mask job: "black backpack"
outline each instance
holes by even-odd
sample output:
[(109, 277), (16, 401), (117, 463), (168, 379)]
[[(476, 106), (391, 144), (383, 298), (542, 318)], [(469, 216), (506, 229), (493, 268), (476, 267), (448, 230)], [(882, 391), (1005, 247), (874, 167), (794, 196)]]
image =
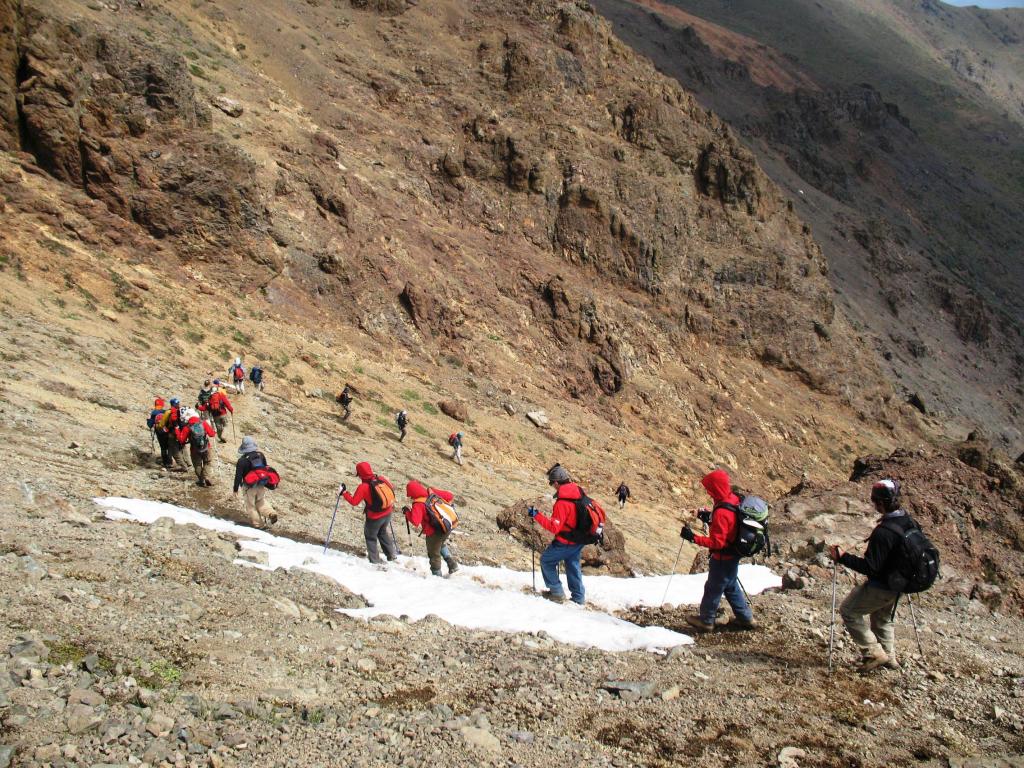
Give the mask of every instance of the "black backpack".
[(940, 560), (939, 551), (923, 532), (917, 523), (908, 517), (906, 528), (893, 520), (882, 521), (882, 526), (900, 536), (900, 542), (887, 577), (887, 583), (890, 591), (908, 594), (923, 592), (931, 587), (937, 579), (940, 569)]
[(208, 405), (213, 393), (213, 389), (200, 389), (198, 396), (198, 404), (204, 407), (208, 406)]
[(191, 446), (197, 451), (204, 454), (209, 448), (209, 439), (204, 427), (204, 422), (200, 421), (189, 426), (189, 434), (188, 439)]

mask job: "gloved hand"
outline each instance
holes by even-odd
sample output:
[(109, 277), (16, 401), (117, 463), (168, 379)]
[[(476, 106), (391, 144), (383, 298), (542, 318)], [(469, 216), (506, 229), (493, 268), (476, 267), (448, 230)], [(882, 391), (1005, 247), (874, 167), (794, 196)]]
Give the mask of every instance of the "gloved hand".
[(702, 508), (697, 511), (696, 515), (699, 520), (706, 524), (710, 524), (712, 513), (711, 509)]
[(685, 541), (693, 542), (695, 534), (688, 524), (683, 526), (680, 535)]
[(540, 513), (534, 506), (530, 506), (527, 511), (530, 518), (533, 519)]
[(844, 554), (838, 545), (831, 545), (828, 549), (830, 559), (834, 562), (839, 562), (843, 555)]
[(338, 496), (341, 496), (347, 489), (347, 487), (345, 483), (341, 483), (338, 488), (337, 493)]

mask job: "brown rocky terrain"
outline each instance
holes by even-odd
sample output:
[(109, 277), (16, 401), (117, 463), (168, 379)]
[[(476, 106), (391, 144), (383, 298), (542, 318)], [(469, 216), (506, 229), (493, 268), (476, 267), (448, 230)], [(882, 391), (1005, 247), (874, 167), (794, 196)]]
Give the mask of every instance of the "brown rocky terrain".
[[(671, 765), (707, 759), (748, 764), (850, 765), (963, 764), (1021, 752), (1019, 469), (979, 438), (958, 450), (929, 445), (942, 423), (900, 401), (833, 296), (820, 246), (735, 133), (613, 36), (608, 24), (580, 4), (350, 2), (0, 2), (0, 371), (0, 430), (7, 480), (0, 485), (4, 669), (0, 671), (0, 765), (538, 765), (567, 757), (594, 765)], [(464, 517), (454, 542), (462, 561), (525, 569), (531, 556), (515, 504), (544, 495), (544, 470), (560, 460), (604, 503), (616, 532), (589, 571), (667, 573), (677, 557), (679, 520), (704, 501), (698, 478), (711, 466), (727, 465), (742, 486), (778, 499), (806, 474), (805, 490), (776, 504), (783, 553), (771, 565), (796, 572), (804, 587), (756, 598), (762, 634), (717, 633), (667, 655), (572, 649), (541, 635), (472, 633), (437, 620), (351, 619), (334, 612), (364, 599), (300, 569), (263, 571), (233, 565), (236, 538), (165, 523), (147, 526), (103, 520), (91, 499), (103, 495), (158, 499), (240, 521), (229, 487), (236, 438), (254, 434), (285, 479), (273, 498), (280, 535), (309, 543), (323, 540), (337, 484), (364, 458), (402, 487), (411, 476), (454, 490)], [(861, 680), (848, 671), (854, 652), (840, 640), (840, 670), (827, 677), (828, 575), (819, 562), (823, 535), (851, 544), (870, 529), (863, 483), (842, 486), (855, 456), (883, 456), (903, 444), (923, 448), (861, 471), (896, 471), (912, 491), (913, 509), (938, 531), (951, 568), (942, 586), (920, 600), (927, 659), (918, 658), (902, 624), (903, 671)], [(267, 391), (237, 396), (233, 439), (216, 458), (212, 489), (158, 469), (143, 422), (153, 395), (191, 397), (205, 376), (221, 374), (236, 354), (267, 368)], [(361, 518), (343, 509), (333, 532), (336, 549), (361, 555)], [(630, 611), (633, 620), (681, 629), (686, 607)], [(343, 423), (333, 396), (348, 381), (356, 392), (354, 415)], [(452, 464), (445, 436), (464, 430), (466, 466)], [(855, 498), (837, 526), (828, 505), (833, 491)], [(609, 677), (643, 684), (621, 698), (604, 689)], [(636, 498), (620, 512), (611, 494), (625, 478)], [(411, 434), (398, 444), (393, 414), (408, 409)], [(398, 531), (404, 549), (423, 549)]]
[(941, 421), (950, 438), (959, 439), (975, 425), (983, 425), (1006, 450), (1015, 451), (1021, 440), (1022, 324), (1020, 250), (1024, 237), (1019, 218), (1024, 140), (1017, 97), (1020, 87), (1019, 40), (1024, 28), (1024, 11), (957, 8), (938, 2), (851, 3), (840, 6), (794, 0), (775, 6), (755, 2), (599, 0), (595, 5), (615, 24), (616, 32), (735, 127), (769, 174), (787, 193), (821, 245), (840, 307), (877, 353), (878, 362), (903, 398)]

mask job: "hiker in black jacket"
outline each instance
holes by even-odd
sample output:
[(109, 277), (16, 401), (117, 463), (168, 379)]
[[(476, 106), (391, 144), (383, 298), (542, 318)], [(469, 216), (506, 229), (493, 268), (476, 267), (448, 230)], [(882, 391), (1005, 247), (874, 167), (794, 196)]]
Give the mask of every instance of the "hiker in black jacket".
[(251, 525), (255, 528), (263, 529), (277, 521), (277, 517), (266, 500), (267, 488), (265, 484), (246, 484), (245, 476), (257, 469), (266, 469), (268, 465), (265, 455), (259, 450), (256, 441), (251, 437), (245, 436), (239, 448), (233, 487), (233, 493), (237, 496), (239, 489), (245, 487), (244, 496), (245, 509), (249, 516)]
[(840, 611), (845, 627), (862, 653), (861, 672), (868, 672), (881, 667), (898, 668), (894, 649), (893, 610), (900, 593), (890, 590), (888, 576), (897, 569), (902, 552), (902, 532), (917, 525), (899, 505), (900, 487), (898, 481), (887, 478), (875, 483), (872, 488), (871, 500), (880, 517), (868, 540), (864, 558), (845, 552), (835, 545), (828, 548), (831, 560), (866, 576), (868, 580), (855, 587), (843, 601)]
[(620, 509), (624, 508), (627, 501), (631, 495), (629, 488), (623, 480), (620, 484), (616, 492), (617, 493)]

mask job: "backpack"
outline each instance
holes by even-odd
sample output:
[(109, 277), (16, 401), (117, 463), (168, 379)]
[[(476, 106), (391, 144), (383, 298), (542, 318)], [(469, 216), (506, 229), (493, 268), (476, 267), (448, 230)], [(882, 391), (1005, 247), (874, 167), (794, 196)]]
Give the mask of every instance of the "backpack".
[(424, 502), (428, 519), (435, 528), (449, 534), (459, 523), (458, 515), (453, 504), (447, 502), (435, 493), (430, 493)]
[(206, 407), (209, 403), (213, 394), (213, 390), (201, 389), (198, 395), (198, 405)]
[(596, 501), (588, 497), (584, 492), (581, 498), (574, 500), (576, 511), (576, 522), (574, 527), (563, 535), (568, 540), (577, 544), (596, 544), (603, 541), (604, 529), (606, 521), (606, 515), (604, 511)]
[(276, 470), (268, 466), (252, 469), (243, 478), (243, 482), (249, 487), (261, 485), (266, 487), (269, 490), (274, 490), (279, 486), (280, 478)]
[(400, 428), (404, 428), (407, 422), (407, 418), (405, 414), (400, 412), (396, 417), (396, 423)]
[(236, 381), (242, 381), (244, 378), (244, 371), (241, 366), (235, 366), (232, 370), (233, 379)]
[(715, 508), (725, 508), (733, 511), (736, 516), (737, 531), (735, 540), (728, 549), (730, 553), (743, 557), (753, 556), (764, 551), (766, 557), (771, 557), (771, 545), (768, 527), (769, 505), (761, 497), (745, 496), (738, 506), (726, 503), (718, 503)]
[(224, 406), (225, 396), (220, 392), (214, 392), (207, 404), (214, 416), (219, 417), (224, 415), (227, 411), (225, 404)]
[(448, 439), (448, 444), (453, 447), (456, 445), (458, 438), (456, 433), (452, 433)]
[(381, 478), (375, 476), (367, 481), (370, 486), (371, 492), (367, 507), (367, 512), (381, 512), (393, 506), (395, 502), (395, 496), (393, 488)]
[(916, 522), (908, 518), (909, 525), (906, 529), (891, 521), (883, 521), (882, 526), (900, 536), (900, 544), (895, 562), (887, 576), (888, 587), (892, 591), (907, 594), (923, 592), (931, 587), (938, 577), (940, 568), (940, 558), (938, 550), (923, 532)]
[(209, 439), (204, 426), (204, 422), (199, 421), (196, 423), (188, 426), (189, 432), (188, 439), (190, 446), (200, 453), (206, 453), (209, 449)]
[(259, 384), (262, 379), (263, 372), (262, 368), (258, 367), (253, 367), (250, 371), (250, 380), (255, 384)]

